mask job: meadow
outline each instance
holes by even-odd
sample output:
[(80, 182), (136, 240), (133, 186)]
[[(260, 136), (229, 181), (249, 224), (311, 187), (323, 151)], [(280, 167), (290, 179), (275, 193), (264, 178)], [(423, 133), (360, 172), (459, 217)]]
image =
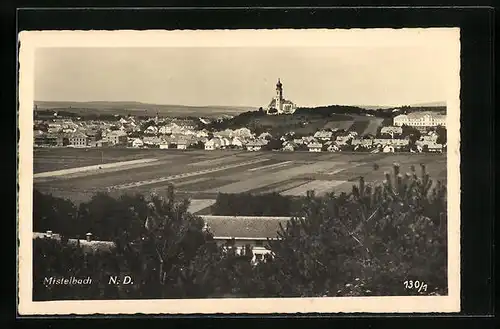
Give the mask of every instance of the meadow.
[(447, 181), (446, 154), (412, 154), (408, 153), (394, 154), (282, 152), (255, 152), (220, 150), (216, 151), (193, 150), (189, 151), (142, 149), (56, 149), (35, 149), (34, 156), (34, 172), (50, 171), (98, 164), (103, 158), (109, 163), (143, 158), (158, 159), (154, 162), (106, 171), (95, 170), (76, 175), (49, 177), (42, 179), (34, 178), (34, 188), (42, 192), (69, 199), (76, 203), (87, 201), (97, 192), (106, 192), (116, 196), (126, 193), (147, 193), (154, 191), (164, 194), (169, 184), (173, 184), (176, 188), (179, 197), (188, 197), (193, 200), (192, 211), (201, 211), (215, 199), (218, 193), (239, 193), (246, 192), (256, 194), (274, 192), (290, 195), (303, 195), (309, 190), (314, 190), (319, 194), (334, 192), (338, 193), (351, 191), (353, 183), (363, 176), (367, 182), (380, 182), (384, 171), (392, 171), (393, 163), (400, 163), (402, 173), (409, 171), (411, 165), (425, 164), (432, 178)]

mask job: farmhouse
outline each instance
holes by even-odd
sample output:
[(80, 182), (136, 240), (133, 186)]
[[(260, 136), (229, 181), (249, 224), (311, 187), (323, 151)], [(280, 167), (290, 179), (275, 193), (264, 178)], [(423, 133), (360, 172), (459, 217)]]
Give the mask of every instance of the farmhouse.
[(162, 149), (169, 149), (169, 142), (166, 140), (162, 140), (160, 144), (159, 143), (159, 148)]
[(308, 143), (309, 152), (321, 152), (322, 148), (322, 144), (321, 143), (313, 142), (309, 144)]
[(144, 146), (144, 142), (140, 139), (139, 138), (135, 139), (132, 143), (132, 147), (139, 148), (143, 147)]
[(369, 139), (353, 139), (351, 143), (354, 146), (371, 147), (373, 144), (373, 140), (368, 138)]
[(412, 113), (399, 115), (393, 118), (393, 122), (394, 126), (400, 126), (404, 125), (416, 127), (421, 127), (446, 126), (446, 115), (441, 115), (435, 114), (431, 112), (414, 112)]
[(337, 146), (338, 145), (332, 144), (328, 146), (327, 151), (332, 152), (337, 152), (341, 149)]
[(402, 134), (403, 131), (401, 127), (399, 126), (385, 126), (387, 127), (382, 127), (380, 133), (384, 135), (391, 135), (392, 138), (394, 135), (398, 135)]
[(241, 139), (238, 137), (234, 137), (231, 142), (231, 145), (235, 147), (239, 148), (243, 147), (243, 143)]
[(182, 139), (177, 141), (177, 149), (182, 150), (186, 150), (189, 143), (186, 140)]
[(219, 138), (212, 138), (212, 139), (206, 142), (204, 146), (204, 149), (207, 150), (211, 150), (220, 149), (221, 145), (221, 142)]
[(392, 152), (393, 153), (395, 151), (393, 146), (391, 145), (387, 145), (383, 147), (383, 151), (384, 153), (388, 153)]
[(92, 147), (107, 147), (109, 144), (107, 140), (103, 139), (100, 140), (94, 141), (93, 141), (88, 144)]
[(330, 131), (319, 130), (321, 131), (317, 131), (314, 135), (314, 138), (324, 140), (329, 140), (333, 137), (332, 136), (333, 133)]
[(261, 141), (257, 140), (251, 140), (253, 141), (249, 141), (246, 145), (246, 147), (248, 151), (260, 151), (263, 145), (263, 144)]
[(263, 260), (264, 256), (271, 251), (265, 248), (268, 239), (276, 239), (280, 223), (285, 227), (290, 218), (288, 217), (261, 217), (239, 216), (201, 216), (205, 223), (205, 229), (212, 233), (217, 244), (223, 246), (233, 246), (237, 248), (237, 252), (240, 253), (245, 250), (245, 246), (253, 247), (252, 251), (254, 255), (253, 261), (256, 262)]
[(268, 115), (291, 114), (293, 114), (296, 110), (296, 105), (292, 101), (284, 99), (283, 94), (283, 86), (279, 78), (276, 87), (276, 94), (267, 107), (266, 111)]
[(143, 139), (143, 143), (150, 146), (157, 145), (159, 145), (161, 142), (161, 138), (154, 136), (145, 136)]
[(282, 148), (283, 151), (295, 151), (298, 147), (298, 145), (292, 142), (285, 142), (283, 147)]
[(125, 145), (127, 142), (127, 134), (124, 132), (119, 130), (117, 131), (113, 131), (109, 133), (106, 135), (106, 139), (110, 145)]
[(145, 134), (157, 134), (158, 132), (158, 128), (156, 126), (152, 125), (150, 126), (148, 126), (144, 131)]

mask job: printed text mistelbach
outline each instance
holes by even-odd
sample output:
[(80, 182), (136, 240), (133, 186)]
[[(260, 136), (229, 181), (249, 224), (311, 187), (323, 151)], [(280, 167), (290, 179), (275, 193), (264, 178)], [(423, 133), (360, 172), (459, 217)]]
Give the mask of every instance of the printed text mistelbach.
[(71, 276), (69, 277), (45, 277), (44, 280), (44, 284), (47, 285), (88, 285), (92, 284), (92, 280), (91, 277), (78, 278), (76, 277)]

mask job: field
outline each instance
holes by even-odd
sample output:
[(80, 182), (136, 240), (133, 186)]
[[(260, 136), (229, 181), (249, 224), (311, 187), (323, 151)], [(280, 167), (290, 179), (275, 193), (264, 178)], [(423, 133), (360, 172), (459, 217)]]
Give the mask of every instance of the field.
[(173, 105), (151, 104), (136, 102), (108, 102), (104, 101), (100, 102), (61, 102), (55, 101), (51, 102), (43, 101), (35, 101), (38, 110), (47, 110), (62, 111), (75, 114), (80, 116), (101, 114), (110, 115), (141, 115), (154, 116), (158, 113), (161, 116), (174, 116), (217, 117), (225, 115), (237, 115), (245, 111), (256, 110), (256, 108), (250, 107), (218, 106), (195, 106)]
[[(51, 193), (55, 196), (68, 198), (77, 203), (89, 200), (93, 194), (99, 191), (107, 192), (114, 196), (126, 193), (148, 193), (152, 191), (164, 194), (169, 184), (173, 184), (179, 196), (193, 199), (191, 211), (202, 211), (211, 205), (218, 193), (239, 193), (243, 192), (258, 193), (278, 192), (287, 195), (304, 195), (307, 190), (314, 190), (319, 194), (330, 192), (346, 192), (351, 190), (354, 183), (362, 175), (367, 182), (382, 182), (384, 171), (391, 171), (393, 163), (400, 163), (402, 172), (408, 172), (412, 163), (418, 168), (419, 163), (425, 163), (433, 180), (446, 180), (446, 154), (387, 154), (341, 153), (214, 151), (195, 150), (191, 151), (163, 150), (107, 149), (56, 149), (36, 149), (34, 155), (34, 169), (37, 173), (99, 164), (103, 162), (109, 163), (141, 159), (156, 159), (156, 161), (108, 169), (99, 169), (73, 174), (34, 179), (34, 188), (46, 193)], [(374, 164), (378, 164), (378, 169), (374, 170)]]

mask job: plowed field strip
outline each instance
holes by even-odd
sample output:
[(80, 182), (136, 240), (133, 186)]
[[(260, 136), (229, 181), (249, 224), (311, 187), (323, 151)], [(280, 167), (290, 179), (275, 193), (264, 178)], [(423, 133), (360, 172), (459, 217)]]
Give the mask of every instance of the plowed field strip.
[(238, 163), (219, 167), (206, 169), (194, 172), (184, 173), (152, 179), (152, 180), (141, 181), (125, 184), (117, 185), (109, 187), (109, 189), (127, 189), (147, 185), (169, 181), (184, 178), (203, 175), (211, 173), (225, 170), (253, 164), (269, 160), (267, 159), (255, 159), (257, 160), (242, 162)]
[(336, 166), (338, 164), (327, 162), (318, 162), (316, 163), (310, 164), (288, 169), (281, 170), (277, 172), (270, 173), (255, 177), (253, 177), (243, 180), (234, 183), (210, 190), (210, 192), (231, 193), (238, 193), (250, 191), (256, 189), (273, 184), (297, 177), (298, 176), (308, 174), (312, 174), (328, 170)]
[(281, 193), (284, 195), (297, 196), (305, 195), (309, 190), (314, 190), (316, 195), (321, 195), (326, 193), (331, 192), (334, 187), (345, 183), (345, 181), (325, 181), (315, 180), (310, 182), (288, 190)]

